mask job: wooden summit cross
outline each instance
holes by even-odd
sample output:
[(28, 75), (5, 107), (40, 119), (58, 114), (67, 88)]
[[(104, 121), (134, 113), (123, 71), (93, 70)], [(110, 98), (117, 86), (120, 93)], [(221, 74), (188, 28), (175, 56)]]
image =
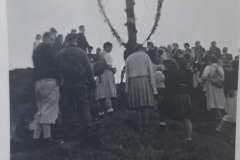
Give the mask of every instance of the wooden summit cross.
[[(125, 9), (127, 16), (127, 23), (124, 25), (127, 26), (128, 32), (128, 39), (127, 43), (124, 43), (122, 39), (118, 33), (113, 27), (113, 26), (108, 18), (106, 13), (105, 10), (105, 6), (103, 6), (102, 1), (103, 0), (98, 0), (98, 4), (101, 12), (105, 19), (105, 21), (108, 25), (113, 35), (121, 45), (126, 47), (127, 49), (131, 49), (136, 45), (137, 41), (137, 37), (136, 20), (135, 16), (134, 11), (135, 0), (125, 0), (126, 4), (126, 11)], [(157, 12), (155, 16), (155, 21), (149, 35), (143, 43), (143, 44), (150, 39), (150, 38), (154, 33), (158, 25), (158, 21), (159, 23), (161, 13), (160, 13), (162, 6), (163, 0), (155, 0), (158, 1), (157, 6)]]

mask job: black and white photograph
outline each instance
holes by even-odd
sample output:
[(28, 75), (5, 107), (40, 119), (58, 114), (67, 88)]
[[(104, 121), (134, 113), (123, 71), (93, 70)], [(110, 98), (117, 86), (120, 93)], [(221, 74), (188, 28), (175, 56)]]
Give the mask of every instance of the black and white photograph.
[(8, 109), (10, 113), (9, 125), (10, 160), (235, 160), (237, 151), (236, 136), (238, 132), (237, 125), (238, 78), (240, 45), (240, 2), (235, 0), (69, 0), (6, 0), (8, 57), (9, 91), (9, 105)]

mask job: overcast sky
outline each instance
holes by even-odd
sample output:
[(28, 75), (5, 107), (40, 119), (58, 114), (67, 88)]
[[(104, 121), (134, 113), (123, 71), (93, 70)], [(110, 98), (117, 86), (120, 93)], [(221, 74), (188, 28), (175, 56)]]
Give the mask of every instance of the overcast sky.
[[(85, 25), (86, 29), (86, 36), (89, 44), (93, 46), (95, 51), (96, 47), (102, 47), (104, 42), (109, 41), (113, 43), (114, 47), (112, 52), (114, 63), (117, 68), (118, 72), (115, 77), (117, 82), (119, 82), (120, 76), (120, 72), (124, 65), (123, 56), (124, 48), (120, 47), (116, 40), (112, 36), (110, 31), (99, 11), (97, 0), (33, 0), (7, 0), (9, 36), (9, 43), (10, 69), (32, 67), (32, 62), (31, 57), (32, 53), (33, 43), (36, 34), (41, 34), (53, 27), (57, 28), (57, 31), (65, 36), (72, 29), (78, 29), (79, 25)], [(163, 7), (161, 13), (161, 20), (158, 29), (151, 39), (156, 46), (166, 45), (175, 42), (179, 43), (181, 49), (184, 43), (188, 41), (192, 47), (197, 39), (202, 42), (202, 47), (209, 48), (211, 41), (215, 40), (220, 48), (227, 46), (233, 55), (237, 55), (239, 44), (239, 19), (239, 4), (238, 0), (164, 0)], [(153, 17), (155, 16), (157, 5), (157, 0), (136, 0), (135, 11), (137, 20), (138, 42), (141, 43), (146, 39), (153, 25)], [(105, 7), (110, 20), (115, 28), (123, 39), (127, 42), (127, 30), (124, 24), (126, 23), (125, 4), (125, 0), (103, 0), (103, 3), (108, 2)], [(146, 3), (150, 11), (150, 14), (147, 9)]]

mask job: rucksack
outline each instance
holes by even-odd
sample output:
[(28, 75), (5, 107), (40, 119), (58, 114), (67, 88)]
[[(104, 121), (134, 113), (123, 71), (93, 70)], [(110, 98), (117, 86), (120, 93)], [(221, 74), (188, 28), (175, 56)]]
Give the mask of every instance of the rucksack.
[(223, 83), (224, 78), (223, 77), (219, 71), (218, 68), (219, 66), (215, 67), (215, 66), (212, 67), (214, 67), (216, 68), (215, 73), (214, 72), (213, 76), (209, 77), (209, 80), (212, 85), (218, 88), (223, 88), (224, 82)]
[(107, 66), (107, 64), (105, 60), (102, 56), (98, 55), (96, 58), (94, 63), (93, 64), (93, 68), (94, 76), (100, 76), (102, 73), (103, 75), (103, 73)]

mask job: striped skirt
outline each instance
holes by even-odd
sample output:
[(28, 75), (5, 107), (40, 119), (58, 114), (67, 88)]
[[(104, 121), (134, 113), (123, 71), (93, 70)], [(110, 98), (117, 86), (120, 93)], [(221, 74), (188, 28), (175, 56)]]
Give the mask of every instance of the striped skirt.
[(138, 77), (130, 78), (129, 83), (129, 103), (130, 109), (137, 109), (141, 107), (154, 107), (154, 99), (153, 90), (150, 83), (150, 78), (147, 76), (142, 76)]

